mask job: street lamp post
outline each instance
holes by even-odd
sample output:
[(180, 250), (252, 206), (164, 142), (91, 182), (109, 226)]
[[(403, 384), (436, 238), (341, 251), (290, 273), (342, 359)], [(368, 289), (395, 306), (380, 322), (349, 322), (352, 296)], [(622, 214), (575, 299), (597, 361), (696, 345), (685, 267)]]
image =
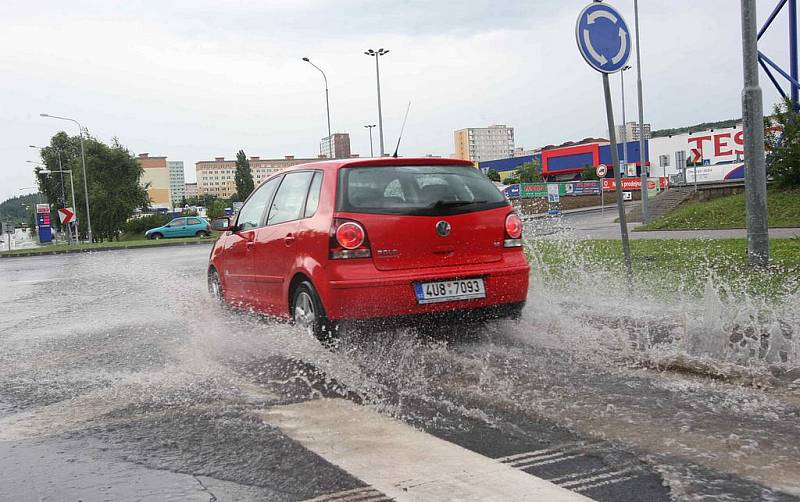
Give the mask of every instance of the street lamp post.
[(378, 111), (378, 124), (379, 132), (380, 154), (382, 158), (385, 154), (384, 143), (384, 139), (382, 119), (380, 84), (379, 65), (379, 57), (383, 56), (390, 51), (386, 49), (381, 48), (377, 51), (370, 49), (364, 52), (364, 54), (375, 58), (376, 70), (377, 91)]
[(325, 87), (326, 106), (327, 122), (328, 136), (329, 154), (330, 158), (334, 158), (334, 154), (332, 137), (331, 130), (330, 110), (329, 105), (329, 91), (327, 78), (325, 72), (320, 68), (310, 61), (309, 57), (303, 57), (302, 60), (307, 62), (323, 74), (322, 75), (324, 79)]
[(622, 121), (623, 125), (621, 138), (623, 147), (623, 173), (627, 166), (627, 124), (626, 119), (625, 96), (624, 76), (624, 72), (632, 68), (628, 64), (620, 70), (621, 80), (621, 92), (622, 114)]
[(373, 142), (372, 133), (372, 129), (377, 126), (374, 124), (370, 124), (372, 125), (366, 125), (363, 127), (368, 128), (369, 132), (370, 142), (370, 157), (374, 157)]
[(69, 121), (74, 122), (79, 128), (83, 177), (85, 204), (87, 223), (87, 234), (89, 243), (93, 242), (92, 235), (92, 230), (90, 213), (89, 202), (88, 188), (86, 167), (84, 146), (83, 133), (83, 127), (77, 120), (70, 118), (50, 115), (42, 112), (39, 116), (43, 117)]
[(637, 62), (637, 81), (639, 132), (640, 160), (641, 168), (641, 181), (642, 191), (641, 196), (642, 218), (645, 224), (649, 222), (649, 213), (648, 174), (644, 159), (645, 151), (645, 137), (643, 113), (642, 83), (641, 76), (641, 53), (639, 39), (639, 21), (638, 0), (634, 0), (635, 22), (635, 30)]

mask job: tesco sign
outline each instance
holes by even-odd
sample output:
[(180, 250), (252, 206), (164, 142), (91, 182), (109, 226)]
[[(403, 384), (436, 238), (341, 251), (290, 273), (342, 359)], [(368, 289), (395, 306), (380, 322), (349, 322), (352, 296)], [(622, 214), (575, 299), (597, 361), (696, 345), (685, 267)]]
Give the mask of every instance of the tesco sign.
[(669, 158), (669, 163), (665, 171), (674, 174), (678, 172), (674, 163), (675, 151), (686, 151), (686, 161), (691, 164), (716, 164), (723, 163), (740, 162), (744, 154), (744, 135), (741, 125), (737, 127), (700, 131), (678, 134), (672, 136), (653, 138), (649, 141), (650, 151), (650, 159), (658, 159), (662, 154)]

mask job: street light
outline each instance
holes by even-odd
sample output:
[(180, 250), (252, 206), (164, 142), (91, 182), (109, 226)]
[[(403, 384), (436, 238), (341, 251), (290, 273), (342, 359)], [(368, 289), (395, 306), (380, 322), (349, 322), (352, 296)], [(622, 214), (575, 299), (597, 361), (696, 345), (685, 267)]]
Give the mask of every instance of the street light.
[(331, 131), (330, 110), (329, 105), (329, 94), (328, 83), (326, 75), (324, 71), (313, 63), (312, 63), (308, 57), (303, 57), (302, 60), (308, 63), (318, 70), (322, 75), (324, 79), (325, 87), (326, 106), (327, 122), (328, 134), (329, 154), (330, 158), (334, 158), (334, 154), (332, 138)]
[[(632, 68), (631, 66), (627, 65), (620, 70), (621, 80), (621, 91), (622, 113), (623, 128), (621, 137), (623, 146), (623, 169), (627, 169), (627, 126), (626, 119), (625, 96), (624, 76), (624, 72)], [(640, 160), (643, 153), (644, 152), (640, 152)], [(642, 169), (644, 168), (643, 161), (642, 163)]]
[(87, 223), (87, 231), (88, 241), (92, 243), (92, 231), (90, 214), (88, 188), (83, 136), (83, 127), (77, 120), (70, 118), (50, 115), (45, 113), (40, 113), (41, 117), (70, 121), (78, 125), (80, 137), (81, 155), (83, 175), (83, 179), (85, 200), (85, 204)]
[(377, 126), (374, 124), (370, 124), (372, 125), (365, 125), (364, 127), (369, 129), (370, 145), (370, 157), (374, 157), (373, 143), (372, 134), (372, 129)]
[[(64, 183), (63, 172), (60, 177), (61, 185), (61, 196), (62, 200), (66, 203), (66, 199)], [(63, 169), (61, 158), (61, 149), (54, 147), (49, 147), (56, 151), (58, 160), (58, 164), (59, 170)], [(39, 150), (41, 156), (41, 151), (43, 151), (45, 147), (41, 147), (34, 145), (29, 145), (29, 148), (31, 148)], [(74, 197), (73, 199), (73, 206), (74, 204)]]
[(380, 151), (381, 158), (384, 156), (384, 138), (382, 120), (380, 85), (379, 66), (379, 57), (388, 54), (389, 50), (381, 48), (376, 51), (370, 49), (364, 52), (365, 55), (375, 58), (376, 68), (377, 93), (378, 109), (378, 119), (379, 117), (378, 125), (379, 129)]

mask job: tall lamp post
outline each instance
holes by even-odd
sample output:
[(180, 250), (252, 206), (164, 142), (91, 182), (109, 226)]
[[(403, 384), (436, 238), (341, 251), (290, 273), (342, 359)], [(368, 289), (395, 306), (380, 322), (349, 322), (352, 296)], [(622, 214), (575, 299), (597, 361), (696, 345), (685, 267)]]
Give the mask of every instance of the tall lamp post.
[(327, 122), (328, 135), (329, 155), (330, 158), (334, 158), (334, 154), (331, 130), (330, 112), (329, 103), (329, 94), (328, 83), (327, 78), (325, 72), (313, 63), (312, 63), (308, 57), (303, 57), (302, 60), (308, 63), (318, 70), (322, 75), (324, 79), (325, 87), (326, 106)]
[(365, 55), (375, 58), (376, 70), (377, 91), (378, 113), (379, 143), (380, 141), (380, 156), (383, 157), (385, 153), (384, 144), (384, 138), (382, 120), (382, 118), (380, 84), (379, 65), (379, 57), (388, 54), (389, 50), (381, 48), (376, 51), (371, 49), (364, 52)]
[(641, 171), (641, 196), (642, 218), (645, 224), (649, 222), (649, 213), (648, 174), (644, 159), (645, 149), (645, 137), (643, 113), (642, 83), (641, 76), (641, 53), (639, 39), (639, 21), (638, 0), (634, 0), (636, 52), (637, 56), (637, 85), (639, 132), (640, 157)]
[(622, 114), (622, 121), (623, 125), (621, 138), (623, 147), (623, 173), (627, 166), (627, 124), (626, 119), (625, 96), (624, 72), (632, 68), (631, 66), (627, 65), (620, 70), (621, 82), (621, 92)]
[(369, 129), (370, 145), (370, 157), (374, 157), (373, 142), (372, 133), (372, 129), (377, 126), (374, 124), (370, 124), (372, 125), (364, 125), (364, 127)]
[(41, 117), (70, 121), (78, 125), (79, 129), (83, 178), (87, 224), (87, 234), (89, 243), (93, 242), (92, 235), (91, 219), (90, 214), (88, 188), (86, 167), (83, 134), (83, 127), (77, 120), (70, 118), (50, 115), (45, 113), (40, 113)]

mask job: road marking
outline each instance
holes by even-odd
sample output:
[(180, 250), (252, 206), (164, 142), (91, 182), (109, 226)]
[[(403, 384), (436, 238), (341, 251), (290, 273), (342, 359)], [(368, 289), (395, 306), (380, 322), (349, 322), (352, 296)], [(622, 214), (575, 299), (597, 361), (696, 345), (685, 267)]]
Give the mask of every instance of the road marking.
[(261, 413), (261, 418), (267, 423), (280, 428), (283, 433), (318, 455), (395, 500), (476, 500), (585, 501), (590, 499), (544, 480), (413, 428), (399, 421), (383, 416), (371, 408), (340, 399), (319, 399), (296, 404), (272, 408)]
[(638, 477), (638, 474), (628, 476), (607, 481), (603, 481), (589, 485), (579, 487), (574, 490), (581, 492), (587, 491), (591, 489), (630, 480)]
[(390, 501), (391, 499), (379, 491), (371, 487), (361, 487), (363, 488), (352, 489), (324, 495), (311, 499), (304, 500), (304, 502), (356, 502)]
[(589, 484), (593, 484), (598, 481), (603, 480), (607, 481), (611, 478), (615, 478), (619, 476), (628, 474), (632, 472), (631, 467), (608, 473), (593, 476), (583, 479), (578, 479), (558, 484), (564, 487), (575, 488), (581, 485)]
[(560, 454), (554, 457), (556, 458), (546, 459), (535, 459), (530, 462), (520, 462), (511, 466), (520, 469), (525, 469), (538, 466), (547, 465), (558, 463), (565, 461), (570, 460), (584, 456), (583, 454), (570, 455)]

